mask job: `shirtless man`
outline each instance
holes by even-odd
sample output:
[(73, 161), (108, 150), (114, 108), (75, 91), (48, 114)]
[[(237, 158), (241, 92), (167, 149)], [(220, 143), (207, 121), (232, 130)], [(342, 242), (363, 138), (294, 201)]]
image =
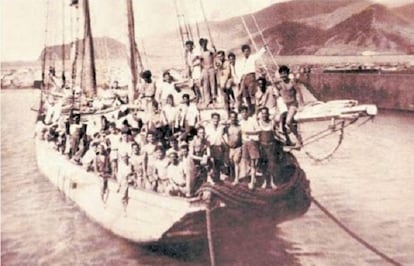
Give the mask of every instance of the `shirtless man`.
[(230, 62), (225, 59), (225, 55), (224, 51), (221, 50), (217, 52), (216, 62), (217, 72), (217, 78), (219, 90), (220, 92), (223, 97), (224, 103), (224, 107), (228, 114), (230, 113), (230, 99), (231, 97), (234, 101), (234, 96), (232, 88), (231, 73), (231, 67)]
[(216, 75), (214, 65), (214, 52), (207, 49), (208, 41), (209, 40), (201, 38), (199, 42), (201, 48), (201, 52), (200, 56), (201, 60), (201, 66), (202, 70), (201, 74), (202, 78), (203, 94), (203, 103), (205, 107), (212, 103), (216, 101), (217, 96), (216, 87)]
[(258, 122), (258, 126), (257, 130), (259, 142), (260, 152), (261, 158), (263, 162), (262, 167), (262, 173), (264, 177), (264, 182), (261, 188), (266, 188), (270, 184), (273, 189), (277, 187), (274, 182), (277, 177), (277, 162), (280, 154), (282, 150), (281, 143), (275, 139), (276, 125), (275, 121), (270, 118), (269, 109), (266, 107), (262, 107), (259, 111), (260, 118)]
[(242, 135), (241, 128), (238, 121), (238, 114), (232, 110), (230, 113), (230, 123), (226, 129), (225, 128), (224, 138), (229, 148), (229, 160), (231, 172), (230, 176), (234, 179), (233, 184), (237, 184), (239, 181), (239, 165), (241, 160), (242, 150), (241, 152), (242, 142)]
[(281, 80), (275, 85), (278, 90), (287, 108), (287, 114), (284, 116), (282, 116), (282, 127), (286, 140), (286, 145), (290, 146), (294, 146), (295, 144), (291, 142), (288, 131), (289, 129), (294, 134), (297, 139), (297, 145), (299, 148), (302, 144), (302, 140), (298, 132), (297, 127), (294, 122), (293, 119), (297, 111), (299, 104), (298, 99), (302, 100), (300, 93), (295, 87), (294, 81), (289, 78), (290, 69), (287, 66), (283, 65), (279, 67), (279, 72)]

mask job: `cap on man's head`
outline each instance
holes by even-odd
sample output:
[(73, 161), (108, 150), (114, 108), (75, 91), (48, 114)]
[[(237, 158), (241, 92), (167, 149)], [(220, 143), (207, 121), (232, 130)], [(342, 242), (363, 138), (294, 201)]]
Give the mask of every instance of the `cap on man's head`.
[(185, 45), (194, 45), (194, 42), (190, 40), (189, 40), (185, 42)]

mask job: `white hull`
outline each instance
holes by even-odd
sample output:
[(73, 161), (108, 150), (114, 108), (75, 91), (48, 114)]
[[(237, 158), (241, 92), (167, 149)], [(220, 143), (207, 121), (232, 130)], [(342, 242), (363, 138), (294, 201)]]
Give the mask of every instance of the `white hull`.
[[(51, 144), (40, 140), (36, 140), (37, 163), (40, 170), (44, 175), (68, 197), (72, 200), (93, 220), (102, 226), (117, 235), (137, 243), (153, 243), (165, 240), (165, 234), (186, 215), (193, 213), (201, 216), (204, 212), (205, 206), (203, 202), (199, 201), (192, 201), (185, 198), (165, 196), (154, 192), (140, 189), (129, 189), (129, 201), (125, 212), (122, 204), (121, 193), (117, 193), (117, 184), (113, 182), (109, 182), (109, 195), (106, 204), (101, 200), (100, 192), (101, 180), (98, 176), (91, 172), (87, 172), (82, 168), (72, 163), (64, 156), (60, 154), (50, 146)], [(201, 232), (187, 231), (189, 232), (174, 232), (184, 238), (200, 237)]]

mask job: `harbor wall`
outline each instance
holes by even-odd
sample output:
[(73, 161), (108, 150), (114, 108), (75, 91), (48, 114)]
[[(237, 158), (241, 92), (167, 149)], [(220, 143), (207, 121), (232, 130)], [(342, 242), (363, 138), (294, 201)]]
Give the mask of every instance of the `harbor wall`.
[(414, 74), (380, 73), (375, 74), (365, 73), (310, 73), (303, 75), (300, 79), (319, 100), (326, 101), (340, 99), (353, 99), (357, 100), (361, 103), (369, 103), (376, 104), (379, 108), (388, 109), (410, 111), (414, 111)]

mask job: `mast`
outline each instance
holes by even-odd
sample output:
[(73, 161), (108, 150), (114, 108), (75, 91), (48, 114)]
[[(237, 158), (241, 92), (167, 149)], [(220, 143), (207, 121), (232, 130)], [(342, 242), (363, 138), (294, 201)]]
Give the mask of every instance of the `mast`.
[(134, 18), (133, 5), (132, 0), (126, 0), (127, 6), (128, 28), (129, 45), (130, 51), (130, 67), (132, 79), (132, 91), (130, 95), (131, 99), (130, 100), (131, 103), (133, 99), (133, 92), (135, 93), (138, 81), (138, 66), (142, 72), (143, 68), (143, 65), (141, 57), (139, 52), (137, 46), (135, 38), (135, 25)]
[(66, 32), (65, 25), (65, 4), (66, 3), (62, 2), (62, 43), (61, 47), (62, 59), (62, 88), (64, 88), (66, 84), (65, 67), (65, 61), (66, 57), (65, 52), (65, 30)]
[(92, 83), (91, 86), (91, 90), (89, 90), (91, 95), (86, 95), (89, 96), (96, 96), (97, 92), (96, 75), (95, 58), (93, 40), (92, 32), (91, 27), (90, 13), (89, 4), (89, 0), (84, 0), (83, 4), (84, 10), (85, 23), (84, 28), (84, 40), (86, 40), (89, 44), (89, 51), (90, 67)]

